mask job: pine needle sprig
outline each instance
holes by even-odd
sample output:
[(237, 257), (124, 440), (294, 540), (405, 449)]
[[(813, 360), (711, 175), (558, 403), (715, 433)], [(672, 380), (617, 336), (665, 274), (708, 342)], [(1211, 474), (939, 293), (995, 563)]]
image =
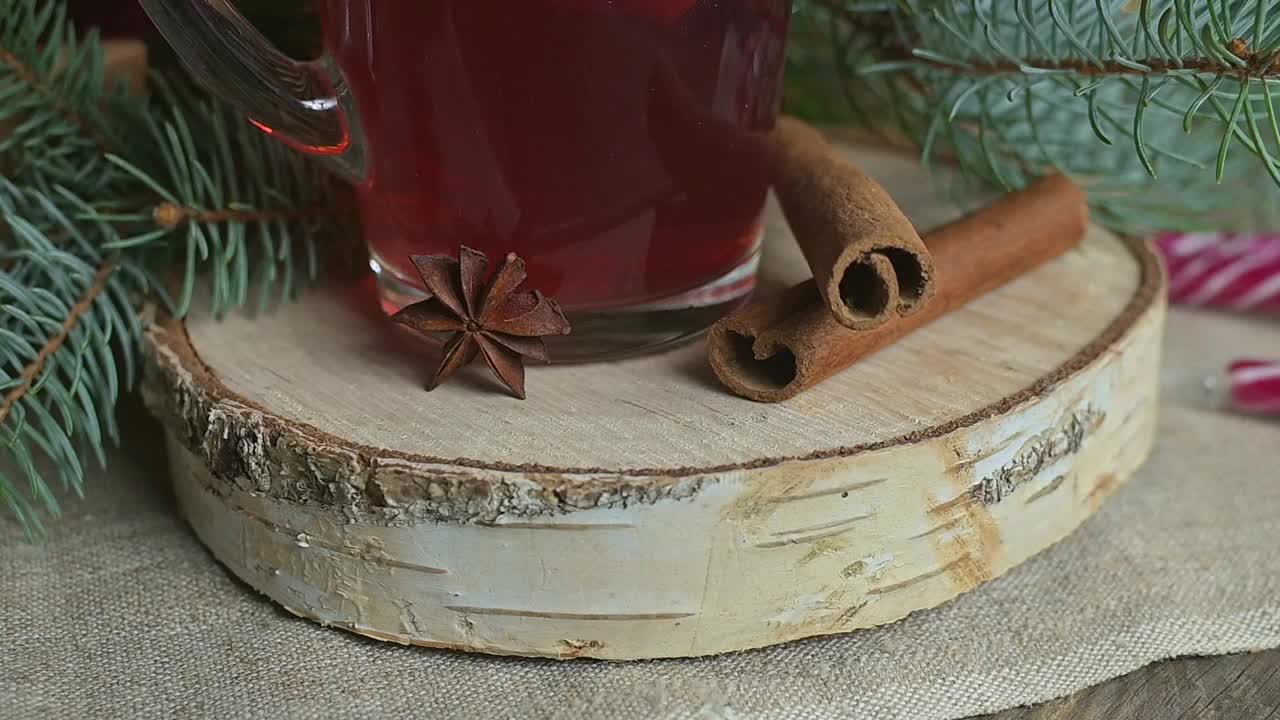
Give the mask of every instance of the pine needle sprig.
[[(33, 535), (41, 529), (39, 510), (54, 514), (60, 509), (47, 480), (51, 466), (63, 489), (82, 493), (84, 476), (81, 455), (87, 449), (100, 463), (105, 462), (104, 443), (117, 440), (113, 409), (123, 383), (131, 383), (134, 347), (139, 329), (133, 301), (119, 271), (120, 258), (59, 248), (34, 225), (4, 208), (12, 237), (0, 257), (6, 269), (0, 273), (0, 348), (4, 354), (0, 373), (0, 451), (9, 461), (0, 467), (0, 498)], [(4, 474), (16, 468), (20, 478)], [(122, 358), (126, 368), (118, 367), (117, 358)]]
[(18, 164), (5, 169), (38, 184), (57, 182), (71, 183), (104, 192), (109, 190), (110, 173), (104, 173), (102, 152), (121, 141), (107, 111), (123, 107), (124, 87), (106, 85), (105, 56), (96, 33), (90, 32), (81, 39), (67, 18), (65, 3), (36, 0), (7, 0), (0, 18), (0, 124), (7, 130), (0, 139), (0, 153)]
[[(1280, 216), (1280, 138), (1273, 99), (1280, 81), (1280, 0), (805, 0), (808, 21), (830, 26), (831, 72), (839, 77), (854, 120), (923, 148), (926, 162), (958, 163), (971, 184), (1015, 188), (1054, 168), (1086, 182), (1097, 217), (1122, 231), (1274, 227)], [(1215, 183), (1232, 189), (1214, 192)]]
[(107, 82), (103, 45), (91, 34), (80, 37), (67, 19), (63, 0), (0, 0), (0, 501), (33, 538), (41, 535), (44, 517), (59, 512), (58, 491), (84, 492), (84, 457), (106, 462), (106, 447), (119, 439), (113, 411), (118, 397), (130, 388), (138, 372), (139, 303), (157, 299), (179, 316), (191, 309), (198, 287), (208, 287), (211, 311), (220, 314), (254, 301), (259, 306), (291, 296), (318, 272), (320, 234), (340, 228), (350, 211), (338, 184), (312, 163), (263, 136), (230, 107), (195, 90), (184, 77), (153, 76), (150, 97), (131, 97)]

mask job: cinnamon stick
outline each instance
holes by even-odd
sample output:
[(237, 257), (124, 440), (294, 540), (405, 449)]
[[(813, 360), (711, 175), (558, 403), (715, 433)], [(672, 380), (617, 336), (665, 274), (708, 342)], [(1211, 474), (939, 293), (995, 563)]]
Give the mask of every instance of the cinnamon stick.
[(1034, 269), (1073, 248), (1083, 239), (1088, 223), (1087, 199), (1082, 190), (1068, 179), (1057, 174), (1041, 180), (1026, 189), (1003, 197), (985, 209), (926, 234), (925, 243), (933, 257), (937, 287), (934, 298), (911, 316), (901, 316), (868, 331), (854, 331), (838, 323), (826, 307), (813, 279), (790, 288), (775, 297), (758, 299), (718, 322), (711, 330), (707, 345), (712, 368), (725, 386), (742, 397), (761, 402), (777, 402), (789, 399), (940, 317)]
[(869, 330), (893, 319), (912, 315), (924, 307), (934, 293), (934, 262), (915, 228), (886, 190), (843, 157), (817, 130), (796, 118), (782, 117), (769, 137), (771, 180), (780, 205), (812, 271), (817, 288), (833, 316), (843, 325), (854, 330)]
[[(817, 282), (817, 288), (835, 318), (848, 328), (864, 330), (919, 311), (933, 294), (933, 264), (918, 232), (886, 190), (843, 157), (817, 130), (795, 117), (781, 117), (772, 132), (750, 132), (699, 102), (671, 63), (658, 63), (649, 121), (652, 139), (669, 172), (686, 188), (697, 187), (709, 177), (708, 167), (732, 168), (735, 173), (765, 178), (772, 187)], [(719, 186), (702, 190), (717, 194)]]

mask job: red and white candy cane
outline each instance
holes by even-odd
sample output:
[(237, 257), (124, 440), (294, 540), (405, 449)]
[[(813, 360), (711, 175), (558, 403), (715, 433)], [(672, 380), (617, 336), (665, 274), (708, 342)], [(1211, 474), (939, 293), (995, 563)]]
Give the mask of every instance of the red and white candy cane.
[(1257, 360), (1240, 360), (1230, 365), (1231, 389), (1232, 402), (1237, 409), (1248, 412), (1267, 414), (1280, 414), (1280, 362), (1272, 362)]
[(1171, 302), (1249, 312), (1280, 312), (1280, 234), (1244, 234), (1204, 233), (1200, 234), (1172, 234), (1159, 237), (1155, 243), (1166, 259), (1169, 275), (1169, 289)]
[[(1155, 241), (1165, 258), (1169, 274), (1169, 293), (1171, 302), (1245, 312), (1280, 313), (1280, 233), (1246, 234), (1203, 233), (1165, 235)], [(1229, 367), (1231, 401), (1236, 408), (1245, 412), (1280, 415), (1280, 361), (1238, 360)]]

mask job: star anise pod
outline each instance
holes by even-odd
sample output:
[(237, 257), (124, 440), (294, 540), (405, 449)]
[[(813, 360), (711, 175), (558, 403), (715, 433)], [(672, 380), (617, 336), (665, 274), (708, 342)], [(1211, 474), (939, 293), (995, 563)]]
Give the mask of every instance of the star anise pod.
[(524, 357), (549, 363), (549, 355), (542, 336), (569, 334), (570, 326), (558, 304), (535, 290), (516, 292), (527, 276), (524, 262), (513, 253), (507, 255), (486, 286), (489, 262), (483, 253), (462, 244), (458, 259), (444, 255), (410, 256), (431, 296), (424, 301), (407, 306), (393, 316), (392, 320), (420, 332), (453, 332), (444, 347), (442, 360), (427, 389), (433, 389), (480, 354), (491, 369), (516, 397), (525, 399)]

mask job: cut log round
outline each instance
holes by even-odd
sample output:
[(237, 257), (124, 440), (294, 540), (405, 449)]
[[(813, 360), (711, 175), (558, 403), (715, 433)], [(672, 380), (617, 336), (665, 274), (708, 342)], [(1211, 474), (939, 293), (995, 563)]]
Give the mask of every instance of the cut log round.
[[(431, 394), (422, 387), (435, 359), (378, 317), (370, 285), (316, 291), (261, 318), (154, 320), (149, 326), (148, 402), (166, 426), (177, 498), (196, 534), (231, 571), (297, 615), (387, 641), (506, 654), (621, 659), (706, 655), (875, 626), (933, 607), (1000, 575), (1070, 533), (1142, 464), (1155, 433), (1158, 365), (1164, 309), (1162, 272), (1149, 249), (1094, 228), (1080, 249), (931, 325), (792, 401), (767, 407), (729, 395), (714, 383), (701, 344), (617, 363), (530, 369), (526, 403), (494, 391), (480, 366)], [(859, 148), (855, 159), (888, 188), (924, 230), (959, 213), (931, 198), (931, 181), (909, 156)], [(774, 212), (762, 268), (762, 284), (778, 288), (804, 278), (805, 265)]]

